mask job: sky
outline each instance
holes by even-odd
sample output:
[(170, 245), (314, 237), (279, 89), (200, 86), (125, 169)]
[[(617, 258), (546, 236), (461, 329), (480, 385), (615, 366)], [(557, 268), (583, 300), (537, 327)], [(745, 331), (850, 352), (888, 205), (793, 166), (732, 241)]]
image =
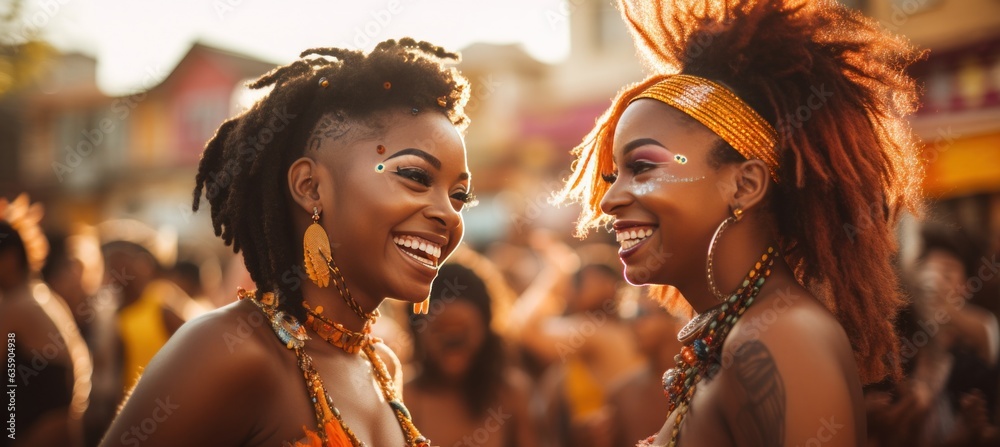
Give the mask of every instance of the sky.
[(79, 51), (98, 59), (98, 86), (108, 94), (123, 94), (142, 89), (142, 85), (166, 76), (195, 41), (253, 56), (276, 63), (286, 63), (295, 59), (302, 50), (314, 47), (337, 46), (368, 50), (383, 39), (410, 36), (456, 50), (477, 42), (522, 44), (527, 52), (542, 61), (557, 62), (569, 54), (569, 11), (576, 0), (508, 0), (500, 2), (428, 0), (318, 1), (212, 0), (25, 0), (20, 35), (34, 32), (63, 51)]

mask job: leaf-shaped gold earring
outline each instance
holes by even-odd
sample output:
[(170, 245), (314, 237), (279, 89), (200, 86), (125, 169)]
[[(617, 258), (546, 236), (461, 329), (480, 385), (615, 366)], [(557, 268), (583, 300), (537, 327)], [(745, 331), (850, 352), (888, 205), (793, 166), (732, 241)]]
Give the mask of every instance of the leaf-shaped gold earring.
[(422, 314), (426, 315), (429, 311), (430, 301), (429, 295), (424, 301), (417, 303), (413, 303), (413, 310), (414, 314)]
[(314, 222), (306, 229), (303, 240), (304, 267), (307, 274), (311, 281), (321, 288), (328, 287), (331, 275), (328, 263), (332, 257), (330, 243), (327, 234), (323, 228), (319, 223), (320, 215), (318, 208), (314, 207), (312, 218)]

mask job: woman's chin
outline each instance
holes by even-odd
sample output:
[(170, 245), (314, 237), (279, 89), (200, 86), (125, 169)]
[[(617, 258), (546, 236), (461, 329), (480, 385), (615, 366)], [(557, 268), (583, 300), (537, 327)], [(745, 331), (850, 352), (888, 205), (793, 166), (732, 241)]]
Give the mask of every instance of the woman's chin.
[(409, 290), (392, 296), (394, 299), (408, 303), (414, 304), (422, 302), (430, 296), (430, 286), (429, 286), (419, 288), (418, 290)]
[(664, 263), (649, 265), (630, 265), (626, 264), (624, 268), (624, 277), (627, 282), (633, 285), (639, 286), (650, 285), (673, 285), (679, 277), (682, 270), (672, 265), (667, 265)]
[(624, 273), (625, 280), (630, 284), (636, 286), (641, 286), (656, 283), (655, 279), (647, 269), (626, 266)]

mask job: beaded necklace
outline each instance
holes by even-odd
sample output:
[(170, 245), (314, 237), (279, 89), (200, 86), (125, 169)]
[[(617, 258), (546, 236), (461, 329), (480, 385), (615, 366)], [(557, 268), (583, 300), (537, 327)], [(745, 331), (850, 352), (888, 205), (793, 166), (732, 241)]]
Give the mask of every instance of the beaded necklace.
[[(697, 316), (679, 332), (678, 338), (684, 345), (679, 354), (674, 357), (677, 366), (664, 372), (662, 379), (664, 393), (669, 402), (667, 415), (672, 414), (677, 411), (667, 447), (676, 447), (679, 437), (681, 423), (687, 412), (699, 382), (704, 378), (711, 378), (716, 374), (721, 366), (719, 362), (723, 345), (728, 334), (739, 318), (753, 302), (770, 274), (773, 263), (778, 253), (770, 246), (746, 276), (739, 289), (731, 295), (718, 307)], [(637, 447), (654, 447), (655, 435), (639, 442)]]
[[(258, 299), (255, 291), (249, 292), (241, 288), (238, 292), (239, 299), (248, 299), (260, 308), (268, 319), (274, 331), (287, 348), (294, 351), (298, 365), (303, 374), (309, 396), (314, 408), (314, 414), (320, 429), (318, 433), (307, 430), (306, 436), (309, 441), (308, 446), (329, 447), (366, 447), (365, 443), (359, 440), (343, 419), (340, 411), (335, 406), (314, 366), (311, 356), (304, 351), (305, 341), (309, 339), (305, 329), (294, 317), (277, 308), (277, 300), (274, 293), (266, 292)], [(412, 422), (409, 411), (397, 397), (394, 385), (385, 365), (375, 350), (374, 344), (381, 341), (367, 333), (356, 333), (340, 326), (341, 330), (351, 334), (351, 338), (355, 338), (362, 341), (350, 346), (357, 346), (365, 355), (373, 367), (373, 374), (385, 399), (389, 404), (400, 425), (404, 435), (405, 447), (429, 447), (430, 443), (417, 429)], [(294, 447), (307, 446), (297, 442)]]
[(303, 305), (307, 311), (307, 315), (306, 324), (324, 340), (350, 354), (354, 354), (360, 351), (364, 345), (373, 343), (374, 337), (371, 336), (371, 325), (374, 319), (366, 321), (361, 332), (355, 332), (348, 329), (339, 323), (330, 320), (322, 315), (323, 307), (318, 305), (314, 310), (307, 302), (303, 301)]

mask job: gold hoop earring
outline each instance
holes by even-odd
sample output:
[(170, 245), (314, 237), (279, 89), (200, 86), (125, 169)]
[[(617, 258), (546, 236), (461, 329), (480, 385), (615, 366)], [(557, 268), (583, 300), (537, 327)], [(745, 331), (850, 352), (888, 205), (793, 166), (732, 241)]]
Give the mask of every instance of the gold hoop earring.
[(721, 235), (727, 227), (733, 223), (741, 220), (743, 216), (743, 210), (738, 207), (733, 210), (733, 215), (724, 220), (717, 228), (709, 244), (706, 262), (706, 268), (707, 282), (711, 293), (720, 301), (724, 301), (728, 298), (718, 290), (714, 280), (713, 263), (714, 253)]
[(332, 259), (330, 243), (328, 236), (323, 228), (319, 223), (320, 213), (317, 207), (314, 207), (312, 218), (313, 222), (307, 229), (304, 234), (303, 243), (304, 267), (309, 279), (319, 287), (324, 288), (329, 285), (330, 277), (330, 270), (327, 263)]

